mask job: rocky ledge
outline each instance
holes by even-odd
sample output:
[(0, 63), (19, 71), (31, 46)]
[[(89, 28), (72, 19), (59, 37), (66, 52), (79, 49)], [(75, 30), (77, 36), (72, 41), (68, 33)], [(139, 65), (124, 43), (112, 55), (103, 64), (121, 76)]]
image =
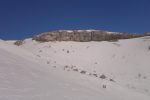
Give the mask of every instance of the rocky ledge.
[(145, 36), (145, 34), (131, 34), (125, 33), (113, 32), (98, 30), (57, 30), (59, 31), (46, 32), (39, 35), (33, 36), (33, 38), (31, 39), (42, 42), (55, 41), (76, 41), (81, 42), (96, 41), (117, 41), (119, 39), (126, 39), (140, 37)]

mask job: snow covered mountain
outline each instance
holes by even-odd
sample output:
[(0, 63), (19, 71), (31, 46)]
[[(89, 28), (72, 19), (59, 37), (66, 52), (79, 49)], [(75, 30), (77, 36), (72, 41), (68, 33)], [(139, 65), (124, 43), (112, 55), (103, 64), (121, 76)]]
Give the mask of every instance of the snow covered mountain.
[(150, 36), (144, 37), (114, 41), (113, 42), (103, 41), (78, 42), (72, 41), (58, 41), (40, 42), (30, 39), (24, 40), (22, 45), (18, 46), (14, 45), (14, 41), (0, 41), (0, 100), (150, 100), (150, 59)]

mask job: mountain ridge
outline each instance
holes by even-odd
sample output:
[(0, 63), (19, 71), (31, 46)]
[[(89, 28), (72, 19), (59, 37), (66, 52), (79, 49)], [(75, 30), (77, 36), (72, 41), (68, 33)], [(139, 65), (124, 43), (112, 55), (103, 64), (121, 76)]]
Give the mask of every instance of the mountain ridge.
[(133, 34), (117, 32), (113, 32), (100, 30), (94, 30), (90, 29), (92, 30), (58, 30), (49, 32), (45, 32), (38, 35), (33, 36), (33, 38), (31, 39), (42, 42), (55, 41), (76, 41), (81, 42), (96, 41), (117, 41), (119, 39), (125, 39), (134, 38), (141, 37), (149, 35), (150, 34), (135, 34), (135, 33)]
[(68, 41), (45, 41), (41, 42), (31, 39), (33, 38), (26, 39), (22, 41), (0, 41), (0, 99), (5, 100), (15, 99), (16, 100), (47, 100), (51, 99), (56, 100), (93, 100), (91, 99), (97, 100), (101, 99), (104, 100), (112, 100), (112, 98), (115, 100), (150, 100), (150, 75), (149, 70), (150, 62), (149, 64), (150, 54), (150, 36), (146, 36), (144, 37), (140, 37), (129, 39), (119, 39), (116, 41), (90, 41), (86, 42)]

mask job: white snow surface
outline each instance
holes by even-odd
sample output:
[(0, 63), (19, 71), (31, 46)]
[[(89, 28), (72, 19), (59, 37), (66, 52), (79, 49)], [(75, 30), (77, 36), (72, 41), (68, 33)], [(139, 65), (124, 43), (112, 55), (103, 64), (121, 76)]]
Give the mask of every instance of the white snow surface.
[[(83, 31), (89, 32), (98, 31), (100, 30), (89, 29), (87, 30), (77, 30), (75, 31), (81, 32), (85, 32)], [(74, 30), (59, 30), (59, 32), (65, 31), (69, 33), (72, 33)]]
[[(21, 46), (16, 46), (12, 43), (15, 41), (0, 41), (0, 100), (150, 100), (150, 52), (149, 48), (150, 44), (150, 37), (144, 37), (142, 38), (120, 40), (117, 42), (70, 42), (72, 41), (64, 42), (49, 42), (41, 43), (34, 41), (30, 39), (26, 39), (24, 44)], [(106, 75), (106, 79), (98, 78), (102, 75)], [(84, 75), (81, 71), (86, 71)], [(96, 78), (93, 74), (97, 74)], [(110, 81), (111, 78), (114, 81)], [(106, 88), (102, 87), (106, 85)]]

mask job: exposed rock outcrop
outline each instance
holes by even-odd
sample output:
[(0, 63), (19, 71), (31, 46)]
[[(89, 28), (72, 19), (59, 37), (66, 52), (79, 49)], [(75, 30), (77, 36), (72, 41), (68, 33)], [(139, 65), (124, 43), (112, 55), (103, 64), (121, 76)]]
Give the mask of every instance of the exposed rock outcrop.
[(23, 40), (18, 40), (13, 43), (18, 46), (25, 44), (24, 43), (26, 42)]
[(140, 37), (144, 35), (136, 34), (131, 34), (123, 33), (115, 32), (111, 32), (99, 30), (60, 30), (58, 31), (46, 32), (39, 35), (33, 37), (33, 40), (44, 42), (53, 41), (76, 41), (81, 42), (96, 41), (111, 41), (114, 40), (112, 41), (116, 40), (115, 41), (119, 39), (126, 39)]

